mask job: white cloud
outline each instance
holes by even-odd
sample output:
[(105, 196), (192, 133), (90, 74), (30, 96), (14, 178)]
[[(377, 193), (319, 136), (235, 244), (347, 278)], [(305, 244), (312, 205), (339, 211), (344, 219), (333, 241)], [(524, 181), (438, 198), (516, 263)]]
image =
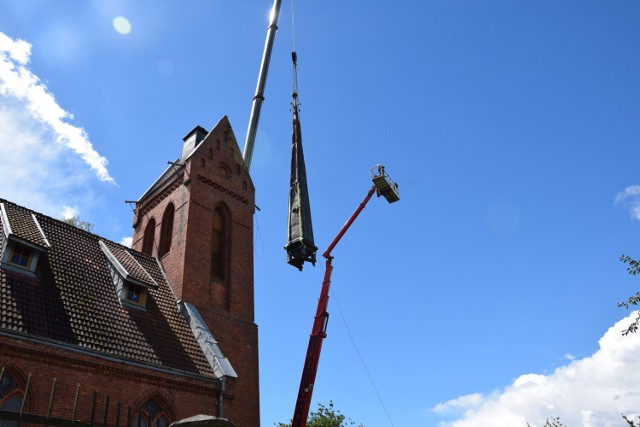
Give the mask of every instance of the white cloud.
[[(100, 155), (93, 147), (84, 129), (71, 124), (67, 120), (74, 119), (72, 115), (59, 106), (45, 84), (27, 68), (31, 51), (31, 45), (24, 40), (14, 40), (0, 32), (0, 94), (3, 98), (4, 104), (14, 101), (20, 104), (29, 114), (32, 120), (40, 123), (43, 128), (37, 130), (49, 132), (54, 136), (53, 141), (57, 144), (72, 150), (91, 168), (101, 181), (116, 183), (107, 170), (107, 159)], [(3, 142), (3, 151), (13, 148)], [(17, 139), (13, 139), (10, 143), (16, 144)]]
[(503, 390), (484, 395), (478, 393), (456, 398), (435, 406), (432, 411), (445, 415), (453, 413), (456, 419), (439, 423), (443, 427), (524, 427), (528, 421), (533, 426), (542, 427), (547, 417), (560, 417), (563, 424), (569, 427), (609, 427), (626, 425), (620, 414), (632, 415), (637, 413), (640, 401), (640, 334), (632, 334), (625, 337), (621, 333), (638, 314), (634, 313), (612, 326), (599, 341), (599, 348), (592, 356), (571, 361), (568, 365), (558, 368), (551, 375), (530, 374), (522, 375)]
[(614, 200), (614, 205), (624, 205), (628, 207), (632, 218), (640, 221), (640, 185), (633, 185), (627, 187), (621, 192), (617, 194)]
[(45, 125), (34, 119), (25, 106), (15, 100), (0, 95), (0, 179), (2, 183), (0, 197), (5, 198), (57, 218), (63, 212), (64, 206), (88, 206), (93, 204), (94, 193), (88, 185), (92, 177), (87, 169), (79, 158), (67, 155), (64, 147), (56, 143), (56, 136)]
[(120, 242), (120, 244), (125, 246), (127, 247), (131, 247), (132, 243), (132, 237), (123, 237)]
[(438, 413), (442, 413), (460, 410), (460, 408), (465, 409), (473, 408), (478, 406), (482, 404), (485, 398), (482, 394), (478, 393), (473, 394), (461, 396), (455, 399), (450, 400), (446, 402), (437, 404), (433, 409), (433, 411)]

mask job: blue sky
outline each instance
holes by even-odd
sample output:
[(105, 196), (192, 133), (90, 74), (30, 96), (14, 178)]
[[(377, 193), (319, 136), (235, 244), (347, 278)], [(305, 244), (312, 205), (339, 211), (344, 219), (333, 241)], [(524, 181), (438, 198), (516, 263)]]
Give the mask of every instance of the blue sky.
[[(567, 426), (624, 426), (619, 414), (640, 412), (639, 337), (620, 337), (627, 313), (615, 305), (639, 288), (638, 278), (629, 277), (618, 258), (622, 253), (640, 258), (640, 24), (640, 4), (636, 1), (481, 1), (457, 0), (372, 2), (295, 2), (295, 23), (302, 125), (316, 244), (323, 250), (369, 189), (368, 168), (382, 162), (400, 187), (403, 200), (392, 205), (374, 198), (335, 251), (330, 322), (312, 404), (333, 400), (337, 408), (364, 426), (525, 426), (525, 420), (540, 427), (547, 416), (560, 416)], [(266, 33), (271, 0), (101, 1), (3, 1), (0, 23), (0, 196), (57, 217), (73, 212), (96, 225), (94, 231), (117, 242), (131, 236), (132, 211), (123, 200), (136, 200), (180, 152), (181, 138), (198, 124), (208, 129), (227, 114), (239, 141), (243, 143)], [(284, 263), (290, 146), (291, 36), (290, 3), (284, 0), (251, 171), (256, 188), (255, 245), (256, 320), (260, 333), (262, 426), (290, 419), (323, 272), (322, 263), (301, 273)], [(388, 418), (359, 359), (359, 352), (389, 414)], [(116, 17), (124, 17), (131, 27), (113, 25)]]

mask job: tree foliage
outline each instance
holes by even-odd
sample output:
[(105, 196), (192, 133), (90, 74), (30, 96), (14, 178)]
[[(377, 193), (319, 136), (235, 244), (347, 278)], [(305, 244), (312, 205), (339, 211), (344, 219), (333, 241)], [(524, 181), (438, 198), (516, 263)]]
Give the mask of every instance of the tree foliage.
[(71, 225), (89, 232), (92, 232), (94, 226), (95, 225), (89, 222), (83, 221), (82, 221), (78, 215), (74, 215), (74, 216), (67, 218), (63, 219), (63, 223), (64, 222)]
[(560, 422), (560, 418), (558, 417), (554, 418), (547, 418), (547, 419), (543, 427), (566, 427)]
[[(640, 274), (640, 261), (631, 258), (631, 257), (625, 255), (621, 255), (620, 259), (623, 263), (628, 264), (627, 271), (630, 275), (636, 276), (636, 275)], [(640, 291), (631, 296), (625, 301), (618, 303), (618, 307), (624, 307), (628, 309), (632, 306), (637, 306), (640, 302)], [(636, 333), (640, 324), (640, 311), (635, 320), (630, 324), (626, 330), (622, 331), (623, 335), (627, 335), (630, 333)]]
[[(566, 427), (560, 421), (560, 417), (557, 417), (553, 418), (547, 418), (543, 427)], [(532, 427), (531, 426), (528, 422), (527, 425), (528, 427)]]
[[(307, 421), (307, 427), (342, 427), (355, 426), (356, 423), (341, 413), (340, 410), (335, 409), (332, 401), (330, 401), (328, 405), (318, 404), (318, 411), (311, 411)], [(275, 427), (290, 427), (292, 423), (277, 423)], [(357, 427), (365, 427), (361, 424), (358, 424)]]
[(637, 421), (634, 422), (634, 421), (623, 414), (621, 414), (623, 419), (626, 421), (629, 427), (640, 427), (640, 416), (637, 417)]
[[(559, 416), (554, 418), (547, 418), (547, 419), (543, 427), (567, 427), (561, 423)], [(621, 414), (622, 418), (626, 421), (629, 427), (640, 427), (640, 416), (637, 417), (637, 421), (634, 421), (623, 414)], [(528, 427), (532, 427), (528, 422), (527, 425)]]

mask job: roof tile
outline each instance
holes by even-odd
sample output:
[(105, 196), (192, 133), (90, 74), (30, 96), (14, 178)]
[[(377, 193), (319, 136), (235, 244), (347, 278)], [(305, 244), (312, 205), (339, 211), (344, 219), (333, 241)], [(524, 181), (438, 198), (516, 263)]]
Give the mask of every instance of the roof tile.
[(11, 233), (21, 239), (37, 246), (45, 248), (49, 246), (49, 243), (43, 234), (35, 216), (30, 212), (23, 209), (19, 209), (17, 205), (6, 203), (2, 203), (2, 209), (6, 215)]
[[(42, 255), (36, 270), (36, 278), (7, 269), (0, 269), (0, 328), (93, 350), (106, 355), (213, 377), (213, 373), (186, 321), (178, 311), (175, 298), (156, 259), (100, 237), (73, 226), (0, 199), (10, 217), (12, 231), (16, 233), (14, 222), (25, 225), (24, 231), (20, 228), (20, 236), (31, 236), (27, 218), (32, 217), (36, 219), (51, 245), (49, 250)], [(149, 289), (146, 311), (130, 308), (121, 304), (109, 272), (109, 262), (98, 244), (101, 239), (111, 251), (131, 263), (127, 267), (136, 276), (157, 284), (157, 288)], [(4, 238), (3, 225), (0, 221), (0, 240)]]

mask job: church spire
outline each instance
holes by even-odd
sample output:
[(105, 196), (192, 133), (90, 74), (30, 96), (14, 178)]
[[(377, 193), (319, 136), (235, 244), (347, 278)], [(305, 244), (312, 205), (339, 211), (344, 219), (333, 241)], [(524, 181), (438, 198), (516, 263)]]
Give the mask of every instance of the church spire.
[(302, 143), (297, 84), (297, 53), (292, 51), (294, 89), (292, 95), (293, 126), (292, 131), (292, 150), (290, 180), (289, 207), (288, 232), (288, 241), (285, 247), (288, 258), (288, 263), (301, 270), (305, 261), (315, 265), (317, 248), (314, 243), (310, 205), (307, 184), (306, 171)]

